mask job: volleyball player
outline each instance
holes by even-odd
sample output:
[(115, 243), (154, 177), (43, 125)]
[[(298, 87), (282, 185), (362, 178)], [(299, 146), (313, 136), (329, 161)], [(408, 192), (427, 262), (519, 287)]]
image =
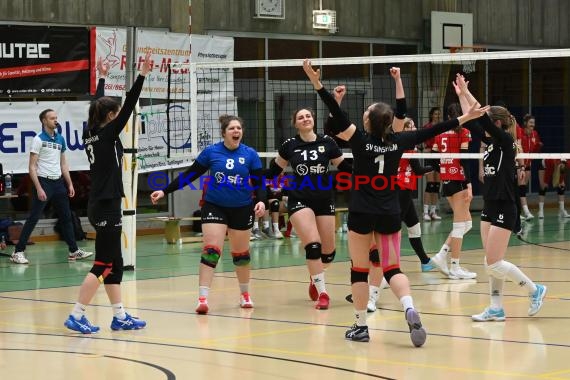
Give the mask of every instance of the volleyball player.
[[(535, 128), (535, 117), (527, 113), (523, 119), (523, 125), (522, 132), (520, 136), (520, 140), (522, 152), (527, 153), (537, 153), (541, 151), (543, 144), (538, 133)], [(526, 195), (528, 190), (528, 185), (531, 178), (531, 159), (525, 159), (522, 164), (521, 169), (525, 171), (525, 176), (523, 180), (519, 182), (519, 186), (518, 186), (523, 216), (527, 220), (534, 218), (528, 207)], [(544, 193), (547, 186), (542, 186), (544, 182), (541, 182), (541, 186), (539, 190), (539, 197), (542, 202), (542, 206), (544, 203)], [(538, 218), (544, 218), (543, 209), (539, 203), (539, 211)], [(540, 169), (545, 169), (542, 165), (542, 161), (540, 161)]]
[[(437, 170), (437, 165), (431, 165), (436, 169), (432, 172), (426, 175), (426, 186), (424, 196), (423, 217), (424, 221), (441, 220), (441, 218), (437, 213), (437, 208), (441, 182), (439, 173)], [(439, 123), (442, 119), (442, 113), (440, 107), (432, 107), (429, 112), (429, 122), (424, 125), (423, 128), (428, 128), (435, 124)], [(424, 142), (424, 152), (429, 154), (432, 150), (434, 139), (433, 137)]]
[(545, 186), (539, 202), (539, 218), (544, 218), (544, 197), (549, 186), (552, 185), (552, 188), (556, 190), (558, 197), (558, 216), (561, 218), (570, 218), (570, 214), (565, 209), (565, 192), (566, 188), (565, 183), (565, 179), (567, 170), (570, 169), (570, 162), (563, 159), (548, 159), (543, 160), (542, 167), (544, 168), (543, 181)]
[[(484, 155), (484, 179), (486, 184), (483, 196), (484, 206), (481, 215), (481, 234), (483, 247), (485, 251), (485, 268), (490, 280), (490, 305), (480, 314), (472, 315), (472, 320), (480, 322), (491, 321), (504, 321), (506, 317), (503, 307), (503, 296), (504, 280), (509, 279), (527, 291), (530, 299), (528, 315), (533, 317), (541, 308), (547, 290), (546, 286), (531, 281), (518, 267), (504, 259), (509, 242), (510, 235), (515, 225), (515, 219), (517, 215), (515, 198), (518, 196), (513, 179), (516, 174), (516, 167), (515, 160), (517, 148), (515, 141), (516, 131), (516, 122), (513, 116), (505, 108), (498, 106), (492, 106), (484, 117), (480, 118), (481, 126), (477, 123), (470, 123), (468, 127), (474, 133), (487, 136), (487, 145)], [(480, 105), (469, 91), (463, 77), (458, 75), (454, 84), (463, 110), (471, 109)]]
[[(335, 99), (323, 86), (320, 80), (320, 70), (314, 70), (307, 58), (303, 64), (304, 71), (335, 120), (333, 130), (338, 137), (349, 142), (354, 156), (354, 162), (348, 220), (348, 246), (352, 261), (351, 280), (356, 322), (345, 334), (345, 338), (354, 341), (366, 342), (370, 339), (366, 322), (366, 307), (369, 296), (368, 277), (370, 263), (369, 258), (369, 250), (372, 236), (381, 248), (381, 262), (383, 273), (393, 292), (399, 299), (403, 306), (413, 345), (418, 347), (424, 345), (427, 335), (421, 323), (419, 314), (414, 307), (408, 279), (400, 270), (400, 235), (401, 223), (398, 193), (388, 186), (383, 189), (376, 188), (370, 182), (373, 177), (382, 176), (389, 179), (396, 175), (399, 162), (404, 150), (411, 149), (419, 143), (455, 127), (481, 115), (487, 108), (478, 109), (474, 107), (458, 118), (416, 131), (393, 133), (402, 129), (406, 110), (403, 86), (396, 85), (396, 112), (387, 104), (381, 102), (370, 105), (363, 115), (364, 131), (360, 130), (344, 115)], [(391, 68), (390, 73), (397, 83), (401, 82), (399, 68)], [(345, 91), (344, 86), (338, 86), (334, 92)], [(359, 188), (355, 188), (358, 180)]]
[[(146, 76), (152, 69), (151, 53), (146, 53), (140, 73), (128, 93), (122, 106), (113, 98), (103, 96), (98, 98), (90, 105), (87, 126), (83, 133), (83, 141), (90, 166), (91, 184), (88, 206), (88, 214), (89, 220), (96, 230), (95, 255), (93, 266), (81, 285), (78, 299), (74, 306), (71, 314), (63, 324), (69, 329), (85, 334), (96, 333), (100, 328), (91, 324), (85, 315), (86, 306), (90, 303), (100, 284), (103, 283), (113, 309), (114, 316), (110, 326), (112, 330), (126, 330), (141, 329), (146, 326), (146, 322), (127, 314), (122, 303), (120, 284), (122, 280), (123, 270), (122, 247), (121, 249), (122, 217), (121, 202), (124, 195), (121, 164), (123, 155), (123, 150), (119, 135), (127, 123), (138, 100)], [(109, 68), (99, 60), (98, 68), (104, 78)], [(104, 94), (104, 79), (100, 78), (96, 96)]]
[[(473, 279), (477, 277), (476, 273), (468, 271), (460, 266), (460, 257), (463, 238), (472, 228), (472, 220), (470, 212), (470, 204), (473, 197), (469, 171), (469, 166), (467, 161), (454, 158), (441, 158), (440, 163), (440, 175), (443, 185), (443, 193), (446, 197), (453, 212), (453, 219), (452, 230), (438, 253), (431, 260), (451, 279)], [(443, 153), (467, 153), (471, 137), (467, 129), (460, 126), (435, 137), (432, 151)], [(447, 108), (448, 119), (455, 118), (461, 114), (460, 104), (454, 103)], [(447, 267), (448, 254), (451, 249), (451, 268)]]
[(328, 175), (330, 162), (342, 171), (351, 172), (352, 168), (344, 159), (341, 151), (335, 141), (329, 136), (315, 133), (314, 115), (310, 109), (303, 108), (294, 112), (291, 123), (297, 131), (297, 135), (285, 141), (279, 149), (277, 157), (271, 162), (269, 173), (271, 178), (275, 178), (290, 164), (293, 170), (293, 178), (287, 189), (288, 195), (287, 206), (290, 220), (305, 249), (307, 265), (311, 280), (309, 287), (309, 297), (316, 302), (315, 309), (329, 309), (330, 298), (326, 290), (324, 269), (332, 263), (336, 254), (335, 239), (335, 207), (332, 176)]
[[(205, 194), (205, 202), (201, 209), (201, 215), (203, 242), (199, 273), (199, 296), (196, 310), (197, 314), (207, 314), (209, 310), (208, 298), (216, 267), (222, 254), (226, 233), (229, 240), (229, 246), (239, 285), (240, 295), (239, 305), (243, 308), (253, 308), (253, 302), (249, 293), (250, 271), (250, 256), (249, 245), (253, 220), (264, 215), (266, 198), (265, 185), (262, 180), (262, 164), (258, 154), (254, 149), (242, 143), (243, 133), (243, 121), (240, 117), (231, 115), (221, 115), (219, 119), (223, 141), (210, 145), (203, 150), (189, 168), (163, 190), (154, 191), (150, 196), (153, 204), (166, 195), (180, 189), (198, 178), (209, 170), (210, 174), (208, 185), (208, 190)], [(252, 189), (255, 193), (255, 205), (252, 196)]]

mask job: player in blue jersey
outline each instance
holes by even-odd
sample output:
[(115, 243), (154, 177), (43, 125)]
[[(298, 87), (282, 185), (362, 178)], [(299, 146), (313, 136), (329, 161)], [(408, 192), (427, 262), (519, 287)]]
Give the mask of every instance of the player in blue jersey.
[[(403, 152), (428, 139), (482, 115), (488, 108), (477, 108), (475, 105), (461, 116), (425, 129), (395, 133), (402, 130), (406, 111), (405, 98), (399, 68), (391, 68), (390, 72), (396, 83), (396, 112), (388, 104), (380, 102), (370, 105), (363, 115), (364, 130), (360, 130), (351, 122), (341, 110), (335, 98), (323, 86), (320, 80), (320, 70), (313, 70), (309, 60), (305, 60), (303, 66), (305, 73), (332, 115), (334, 122), (331, 129), (338, 137), (349, 142), (354, 157), (353, 170), (353, 182), (350, 196), (348, 222), (349, 231), (348, 245), (352, 262), (351, 275), (352, 291), (355, 310), (356, 322), (345, 334), (345, 338), (354, 341), (366, 342), (370, 339), (366, 322), (367, 304), (369, 296), (368, 277), (370, 264), (369, 251), (372, 236), (381, 249), (381, 261), (384, 277), (403, 306), (412, 342), (417, 348), (425, 343), (427, 334), (413, 305), (408, 278), (400, 271), (400, 237), (401, 221), (398, 191), (388, 186), (382, 189), (375, 188), (373, 178), (379, 175), (389, 179), (395, 177)], [(369, 178), (370, 182), (361, 184), (357, 190), (354, 181), (359, 178)]]
[[(254, 218), (263, 216), (265, 212), (265, 185), (262, 179), (262, 164), (258, 154), (253, 148), (241, 143), (243, 136), (243, 121), (239, 116), (223, 115), (219, 119), (221, 126), (222, 141), (209, 146), (200, 153), (192, 165), (174, 181), (163, 190), (154, 191), (150, 196), (153, 204), (166, 195), (182, 188), (204, 174), (209, 170), (208, 187), (201, 212), (203, 243), (199, 275), (199, 298), (196, 310), (197, 314), (207, 314), (209, 309), (207, 300), (215, 269), (221, 255), (227, 231), (231, 253), (235, 267), (240, 289), (240, 307), (245, 308), (253, 308), (253, 303), (249, 294), (250, 268), (249, 242)], [(255, 205), (252, 196), (255, 192)]]
[(331, 137), (315, 133), (314, 115), (310, 109), (303, 108), (294, 112), (291, 123), (297, 131), (297, 135), (285, 141), (279, 149), (277, 158), (271, 162), (269, 173), (271, 178), (276, 178), (289, 164), (293, 170), (292, 180), (287, 187), (288, 195), (288, 211), (290, 219), (306, 252), (306, 261), (311, 280), (309, 287), (309, 295), (312, 300), (316, 301), (315, 308), (324, 310), (329, 308), (330, 299), (325, 287), (324, 268), (332, 262), (335, 256), (335, 208), (332, 177), (329, 173), (329, 163), (335, 165), (342, 171), (351, 172), (352, 168), (343, 158), (342, 153), (337, 144)]

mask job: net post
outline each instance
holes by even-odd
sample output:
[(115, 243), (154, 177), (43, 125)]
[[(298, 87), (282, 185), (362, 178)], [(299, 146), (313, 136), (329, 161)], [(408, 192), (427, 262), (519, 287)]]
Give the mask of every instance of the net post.
[(172, 69), (170, 64), (167, 65), (167, 90), (166, 109), (167, 137), (167, 158), (171, 158), (171, 143), (170, 138), (171, 132), (170, 127), (171, 129), (170, 111), (171, 101), (171, 79)]
[(197, 74), (197, 67), (195, 62), (191, 62), (189, 67), (190, 83), (190, 126), (191, 150), (193, 158), (197, 157), (198, 153), (198, 122), (197, 124), (198, 116), (198, 101)]

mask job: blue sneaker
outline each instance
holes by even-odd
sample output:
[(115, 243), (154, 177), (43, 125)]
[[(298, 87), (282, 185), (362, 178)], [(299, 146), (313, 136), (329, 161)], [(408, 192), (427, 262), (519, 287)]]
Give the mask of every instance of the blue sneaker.
[(528, 312), (528, 316), (532, 316), (538, 313), (538, 312), (541, 308), (543, 304), (543, 300), (547, 291), (547, 287), (543, 285), (537, 283), (536, 285), (537, 291), (536, 289), (535, 293), (530, 296), (531, 303)]
[(110, 328), (115, 331), (120, 330), (136, 330), (144, 328), (146, 326), (146, 322), (130, 315), (126, 313), (126, 318), (121, 320), (116, 317), (113, 318)]
[(98, 332), (101, 329), (97, 326), (95, 326), (90, 323), (84, 315), (80, 320), (76, 320), (72, 315), (69, 315), (68, 319), (64, 322), (64, 326), (71, 330), (79, 332), (83, 334), (89, 334)]
[(424, 264), (421, 264), (421, 271), (424, 272), (428, 272), (436, 268), (435, 264), (433, 263), (431, 259), (430, 259), (428, 263)]
[(472, 316), (472, 320), (477, 322), (496, 321), (500, 322), (505, 321), (506, 317), (505, 316), (504, 310), (503, 308), (497, 309), (492, 309), (488, 306), (481, 314), (473, 315)]

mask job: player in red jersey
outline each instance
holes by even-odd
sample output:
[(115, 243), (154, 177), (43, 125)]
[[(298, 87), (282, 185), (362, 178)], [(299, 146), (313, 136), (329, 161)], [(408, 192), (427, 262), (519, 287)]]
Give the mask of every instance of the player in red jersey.
[[(524, 117), (523, 122), (524, 128), (521, 128), (520, 145), (523, 153), (537, 153), (541, 151), (543, 144), (538, 133), (535, 129), (535, 117), (529, 114)], [(519, 182), (519, 194), (522, 208), (521, 210), (523, 217), (527, 220), (534, 218), (528, 207), (526, 196), (528, 189), (528, 184), (531, 177), (531, 159), (525, 159), (521, 167), (521, 169), (525, 170), (525, 175), (523, 180)], [(547, 186), (540, 188), (545, 190)], [(517, 138), (519, 138), (518, 133), (518, 128), (517, 131)], [(543, 191), (539, 191), (540, 194)]]

